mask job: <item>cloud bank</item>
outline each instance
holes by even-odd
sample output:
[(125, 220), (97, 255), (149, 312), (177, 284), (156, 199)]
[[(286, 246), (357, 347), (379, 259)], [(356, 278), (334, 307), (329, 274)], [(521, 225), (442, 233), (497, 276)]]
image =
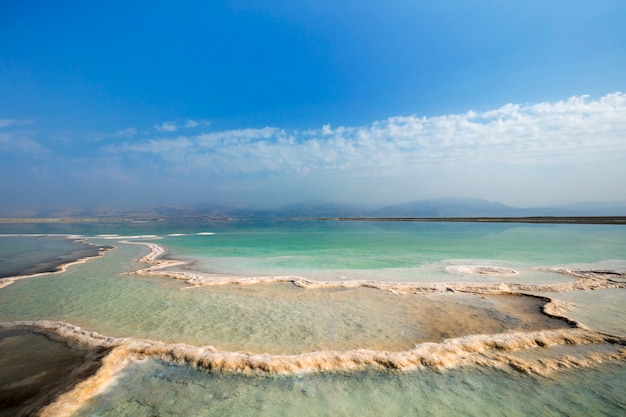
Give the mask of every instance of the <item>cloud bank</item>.
[(310, 173), (330, 170), (340, 173), (374, 172), (382, 176), (421, 171), (426, 166), (444, 163), (482, 162), (513, 166), (586, 160), (600, 154), (606, 155), (626, 149), (626, 94), (614, 93), (593, 101), (586, 96), (577, 96), (564, 101), (526, 105), (509, 104), (493, 110), (433, 117), (403, 116), (393, 117), (362, 127), (332, 127), (328, 124), (318, 129), (302, 131), (267, 127), (259, 129), (242, 129), (200, 134), (191, 136), (163, 137), (108, 146), (107, 152), (143, 154), (148, 158), (156, 158), (202, 173), (220, 173), (230, 176), (254, 173)]
[[(133, 128), (120, 130), (105, 143), (97, 142), (98, 150), (74, 156), (74, 169), (65, 168), (64, 175), (78, 190), (92, 184), (90, 189), (106, 188), (126, 197), (124, 201), (136, 203), (219, 202), (269, 205), (313, 199), (337, 200), (362, 203), (385, 204), (424, 198), (451, 196), (481, 197), (520, 206), (591, 200), (626, 200), (626, 95), (616, 92), (594, 100), (587, 96), (575, 96), (563, 101), (534, 104), (508, 104), (495, 109), (429, 117), (412, 115), (392, 117), (363, 126), (322, 126), (316, 129), (292, 130), (275, 127), (249, 128), (208, 132), (209, 123), (191, 120), (156, 124), (152, 133)], [(70, 159), (59, 149), (38, 144), (33, 138), (19, 142), (7, 122), (0, 132), (0, 147), (25, 153), (49, 149), (60, 158)]]
[[(616, 92), (592, 101), (588, 96), (576, 96), (564, 101), (528, 105), (512, 104), (481, 112), (474, 111), (433, 117), (399, 116), (373, 122), (368, 126), (325, 126), (309, 130), (290, 130), (273, 127), (231, 130), (191, 135), (166, 136), (112, 145), (106, 148), (107, 152), (147, 161), (160, 161), (160, 165), (175, 175), (182, 173), (225, 181), (233, 180), (271, 178), (275, 185), (296, 188), (296, 177), (309, 188), (320, 182), (314, 196), (322, 198), (324, 186), (331, 198), (343, 195), (362, 199), (368, 185), (382, 187), (397, 200), (439, 195), (479, 194), (485, 198), (512, 200), (515, 192), (531, 192), (536, 185), (536, 193), (546, 198), (548, 184), (554, 193), (576, 192), (576, 184), (581, 186), (580, 195), (570, 195), (569, 200), (585, 199), (584, 185), (590, 186), (596, 180), (600, 189), (607, 186), (602, 170), (622, 176), (620, 180), (613, 178), (609, 183), (622, 186), (626, 172), (618, 164), (624, 165), (626, 152), (626, 95)], [(623, 192), (614, 189), (615, 198), (625, 198)], [(575, 183), (581, 172), (588, 179)], [(341, 181), (345, 189), (339, 192)], [(588, 195), (592, 199), (602, 196)], [(520, 197), (516, 203), (524, 203)]]

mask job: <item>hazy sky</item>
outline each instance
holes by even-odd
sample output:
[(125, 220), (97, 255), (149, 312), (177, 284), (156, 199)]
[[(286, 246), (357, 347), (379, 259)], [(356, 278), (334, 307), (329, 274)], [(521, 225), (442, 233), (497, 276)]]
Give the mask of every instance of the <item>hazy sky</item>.
[(517, 206), (546, 205), (582, 201), (626, 200), (626, 2), (621, 0), (427, 1), (390, 0), (214, 1), (165, 2), (131, 0), (99, 2), (4, 1), (0, 3), (0, 210), (53, 207), (139, 207), (166, 204), (219, 203), (267, 206), (310, 200), (323, 200), (382, 205), (445, 196), (486, 198)]

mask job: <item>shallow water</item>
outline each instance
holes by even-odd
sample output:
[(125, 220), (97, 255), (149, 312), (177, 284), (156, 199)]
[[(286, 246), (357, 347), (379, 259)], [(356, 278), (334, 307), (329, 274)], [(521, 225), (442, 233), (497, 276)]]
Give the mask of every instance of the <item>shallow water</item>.
[(561, 371), (552, 378), (509, 373), (488, 369), (463, 369), (438, 372), (433, 371), (398, 373), (374, 372), (340, 373), (266, 377), (259, 377), (214, 373), (152, 361), (145, 361), (128, 367), (108, 391), (94, 399), (75, 415), (82, 417), (98, 416), (251, 416), (461, 416), (620, 416), (626, 413), (624, 390), (626, 386), (626, 364), (614, 363), (590, 369), (574, 369)]
[(290, 354), (322, 350), (345, 350), (363, 348), (379, 350), (406, 350), (418, 343), (440, 341), (446, 338), (475, 334), (563, 327), (565, 323), (540, 315), (540, 306), (544, 303), (530, 298), (497, 296), (481, 297), (469, 294), (430, 294), (398, 295), (370, 288), (332, 289), (302, 289), (286, 283), (260, 284), (252, 286), (230, 285), (182, 290), (186, 284), (168, 279), (121, 274), (137, 264), (132, 260), (148, 250), (141, 246), (118, 244), (118, 248), (101, 258), (70, 267), (68, 271), (51, 279), (47, 277), (31, 278), (19, 281), (0, 291), (0, 321), (47, 319), (68, 322), (109, 336), (141, 338), (198, 345), (211, 345), (221, 350)]
[(626, 289), (612, 289), (610, 290), (580, 291), (564, 292), (549, 295), (553, 298), (573, 304), (571, 311), (567, 313), (569, 317), (597, 330), (619, 335), (626, 336)]
[(30, 236), (0, 236), (0, 278), (14, 276), (54, 271), (60, 265), (84, 257), (93, 256), (98, 253), (98, 249), (83, 242), (79, 242), (64, 235)]
[[(434, 342), (463, 335), (523, 332), (564, 327), (566, 323), (539, 314), (542, 301), (523, 296), (484, 296), (451, 292), (399, 294), (367, 287), (306, 289), (283, 283), (188, 288), (186, 283), (167, 278), (126, 274), (147, 266), (136, 261), (149, 252), (145, 246), (122, 244), (123, 236), (92, 236), (107, 234), (156, 236), (142, 239), (168, 248), (169, 256), (193, 262), (185, 268), (227, 276), (299, 275), (316, 280), (380, 280), (402, 282), (556, 283), (576, 280), (569, 276), (532, 269), (538, 266), (589, 266), (601, 269), (626, 269), (626, 230), (623, 226), (563, 225), (372, 223), (368, 222), (180, 223), (157, 222), (145, 224), (31, 225), (1, 225), (4, 233), (67, 233), (87, 235), (97, 245), (113, 244), (118, 248), (97, 259), (69, 267), (65, 273), (20, 280), (0, 290), (0, 321), (49, 319), (66, 322), (107, 336), (130, 337), (213, 346), (221, 350), (288, 354), (333, 349), (341, 351), (362, 348), (390, 351), (409, 349), (417, 343)], [(548, 378), (523, 374), (504, 366), (507, 372), (477, 365), (438, 372), (430, 370), (399, 372), (368, 371), (259, 376), (203, 371), (148, 359), (127, 367), (111, 388), (79, 412), (80, 416), (132, 415), (514, 415), (625, 415), (624, 390), (626, 383), (626, 365), (618, 356), (623, 346), (614, 343), (566, 344), (507, 352), (520, 360), (554, 366), (585, 366), (553, 372)], [(568, 316), (594, 329), (624, 336), (625, 290), (609, 290), (542, 293), (574, 305)], [(481, 276), (449, 273), (447, 265), (493, 265), (520, 271), (515, 276)], [(24, 238), (24, 252), (37, 253), (35, 238)], [(64, 243), (54, 249), (64, 252)]]

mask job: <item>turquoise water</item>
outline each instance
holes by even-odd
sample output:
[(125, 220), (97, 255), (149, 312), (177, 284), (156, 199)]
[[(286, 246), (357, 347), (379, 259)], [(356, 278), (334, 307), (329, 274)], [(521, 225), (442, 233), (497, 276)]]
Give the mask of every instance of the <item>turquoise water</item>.
[(425, 281), (476, 280), (476, 277), (454, 276), (445, 271), (446, 266), (465, 263), (503, 266), (519, 270), (523, 274), (513, 279), (497, 277), (498, 281), (526, 280), (530, 282), (551, 282), (565, 278), (535, 270), (534, 267), (562, 265), (592, 265), (626, 269), (626, 229), (621, 226), (573, 225), (535, 225), (455, 223), (351, 222), (286, 222), (241, 229), (206, 228), (215, 235), (166, 236), (162, 242), (177, 257), (194, 261), (193, 268), (219, 274), (231, 274), (244, 276), (299, 275), (314, 279), (371, 279), (391, 281)]
[[(322, 268), (339, 266), (343, 268), (362, 269), (415, 266), (447, 259), (488, 259), (536, 264), (587, 263), (603, 260), (623, 260), (626, 247), (626, 229), (620, 225), (572, 225), (475, 223), (292, 221), (172, 222), (154, 222), (146, 223), (36, 224), (0, 224), (0, 233), (56, 233), (92, 236), (103, 234), (136, 235), (157, 235), (165, 238), (164, 243), (176, 253), (193, 256), (252, 258), (267, 258), (268, 265)], [(203, 232), (216, 233), (213, 235), (196, 235)], [(317, 262), (316, 257), (329, 262)], [(185, 236), (167, 236), (171, 234), (182, 234)]]
[[(194, 261), (193, 268), (218, 274), (244, 276), (299, 275), (314, 279), (372, 279), (396, 281), (474, 280), (461, 275), (452, 276), (444, 271), (447, 266), (463, 263), (502, 266), (519, 270), (522, 274), (514, 279), (532, 282), (549, 282), (565, 278), (531, 269), (539, 266), (586, 265), (609, 268), (626, 269), (626, 228), (619, 225), (567, 225), (479, 223), (366, 222), (312, 221), (247, 221), (215, 222), (201, 221), (175, 222), (156, 221), (145, 223), (29, 224), (4, 224), (0, 226), (0, 233), (65, 233), (93, 236), (103, 234), (115, 234), (124, 236), (157, 235), (174, 256)], [(497, 280), (512, 281), (508, 277)]]
[[(542, 225), (455, 223), (305, 222), (171, 222), (100, 224), (0, 224), (0, 234), (57, 233), (84, 235), (95, 245), (115, 245), (116, 249), (97, 259), (71, 266), (65, 273), (20, 280), (0, 290), (0, 321), (55, 319), (109, 336), (214, 345), (221, 350), (290, 354), (330, 349), (341, 350), (364, 348), (395, 351), (409, 349), (413, 344), (472, 334), (518, 332), (564, 326), (539, 314), (539, 304), (524, 297), (502, 298), (453, 293), (399, 295), (371, 288), (302, 289), (287, 283), (206, 287), (184, 290), (186, 283), (166, 278), (127, 274), (146, 266), (137, 261), (149, 252), (145, 246), (122, 243), (129, 236), (145, 236), (137, 241), (158, 243), (168, 249), (168, 256), (190, 261), (186, 268), (223, 276), (297, 275), (322, 280), (369, 279), (422, 282), (455, 281), (552, 283), (574, 279), (563, 275), (533, 270), (539, 266), (591, 266), (595, 268), (626, 269), (626, 227), (599, 225)], [(259, 376), (204, 371), (146, 359), (125, 368), (111, 386), (77, 413), (81, 416), (364, 415), (526, 415), (626, 415), (626, 366), (623, 361), (611, 361), (585, 368), (564, 369), (544, 377), (474, 366), (443, 371), (397, 372), (371, 371)], [(624, 336), (625, 293), (623, 289), (544, 294), (572, 304), (571, 317), (591, 328)], [(24, 258), (23, 265), (70, 254), (74, 244), (64, 238), (0, 237), (0, 259)], [(464, 264), (501, 266), (518, 270), (519, 276), (479, 276), (450, 273), (445, 267)], [(523, 350), (518, 356), (563, 357), (586, 347), (565, 346)], [(50, 249), (40, 250), (44, 242)]]
[(280, 223), (251, 229), (231, 230), (208, 229), (216, 235), (198, 236), (191, 239), (187, 236), (167, 238), (164, 243), (175, 251), (195, 256), (254, 258), (264, 258), (268, 264), (286, 268), (297, 267), (367, 269), (414, 266), (447, 259), (492, 259), (515, 262), (547, 264), (595, 262), (600, 259), (620, 259), (624, 257), (626, 246), (626, 234), (623, 226), (567, 225), (513, 225), (466, 223), (303, 222), (299, 223)]

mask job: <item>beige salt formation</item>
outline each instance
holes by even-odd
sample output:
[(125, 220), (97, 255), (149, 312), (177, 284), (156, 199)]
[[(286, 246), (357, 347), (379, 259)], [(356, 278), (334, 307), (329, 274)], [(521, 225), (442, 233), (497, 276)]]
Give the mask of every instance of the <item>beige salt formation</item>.
[(469, 265), (456, 265), (445, 267), (448, 272), (473, 275), (500, 276), (512, 276), (520, 274), (518, 271), (512, 269), (501, 267), (491, 266)]
[(6, 328), (0, 326), (0, 368), (4, 371), (0, 373), (0, 415), (16, 417), (35, 415), (40, 409), (53, 401), (61, 394), (75, 388), (78, 382), (90, 379), (100, 367), (103, 358), (110, 352), (97, 344), (88, 344), (78, 343), (70, 339), (60, 337), (50, 332), (33, 331), (32, 326), (16, 326)]
[[(333, 371), (355, 371), (365, 369), (396, 370), (402, 371), (426, 369), (448, 369), (477, 365), (545, 375), (555, 370), (570, 367), (588, 367), (594, 364), (614, 360), (626, 361), (626, 338), (610, 335), (581, 328), (560, 329), (544, 331), (469, 336), (444, 340), (440, 343), (422, 343), (407, 351), (393, 352), (361, 349), (346, 351), (323, 351), (292, 355), (275, 355), (220, 351), (211, 346), (192, 346), (184, 344), (169, 344), (157, 341), (123, 338), (109, 338), (66, 323), (43, 321), (2, 323), (0, 327), (8, 328), (16, 326), (29, 327), (33, 330), (64, 339), (69, 343), (110, 351), (95, 374), (75, 385), (73, 389), (60, 396), (42, 412), (40, 416), (70, 416), (90, 398), (102, 391), (122, 368), (132, 361), (144, 359), (161, 360), (203, 368), (213, 371), (258, 374), (266, 373), (285, 374)], [(560, 346), (578, 346), (603, 347), (578, 356), (565, 353), (552, 358), (526, 358), (517, 354), (533, 349), (553, 349)]]

